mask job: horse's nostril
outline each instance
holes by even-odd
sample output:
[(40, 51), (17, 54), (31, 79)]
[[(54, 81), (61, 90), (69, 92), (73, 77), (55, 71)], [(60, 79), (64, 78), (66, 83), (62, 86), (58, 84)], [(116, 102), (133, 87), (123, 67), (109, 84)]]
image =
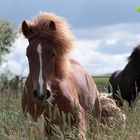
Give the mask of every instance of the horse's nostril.
[(46, 94), (48, 99), (50, 97), (51, 93), (51, 91), (47, 89)]
[(38, 100), (42, 102), (46, 101), (45, 100), (45, 95), (42, 95), (38, 97)]
[(46, 90), (46, 94), (39, 95), (37, 92), (37, 90), (34, 90), (33, 93), (33, 97), (39, 101), (43, 102), (44, 101), (50, 97), (51, 93), (51, 91), (50, 90)]
[(33, 96), (35, 99), (38, 95), (37, 96), (37, 91), (35, 89), (33, 92)]

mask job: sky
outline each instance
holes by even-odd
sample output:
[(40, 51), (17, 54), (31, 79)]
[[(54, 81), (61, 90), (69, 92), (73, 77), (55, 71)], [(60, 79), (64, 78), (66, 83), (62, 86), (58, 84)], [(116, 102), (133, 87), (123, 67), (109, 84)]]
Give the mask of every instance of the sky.
[[(52, 12), (60, 16), (64, 17), (71, 26), (71, 30), (76, 38), (76, 45), (75, 49), (71, 53), (71, 57), (77, 60), (81, 65), (85, 67), (90, 74), (95, 75), (101, 75), (111, 73), (116, 70), (124, 68), (127, 63), (127, 59), (134, 47), (140, 44), (140, 14), (136, 10), (136, 6), (140, 5), (140, 0), (119, 0), (115, 1), (111, 0), (52, 0), (41, 0), (37, 1), (33, 0), (5, 0), (1, 1), (0, 8), (0, 17), (8, 20), (14, 24), (17, 29), (23, 20), (29, 20), (33, 17), (40, 11)], [(0, 70), (7, 68), (15, 74), (23, 76), (27, 76), (28, 72), (28, 62), (25, 54), (27, 45), (28, 47), (28, 42), (23, 36), (19, 35), (13, 44), (11, 53), (5, 56), (5, 60), (1, 66)]]

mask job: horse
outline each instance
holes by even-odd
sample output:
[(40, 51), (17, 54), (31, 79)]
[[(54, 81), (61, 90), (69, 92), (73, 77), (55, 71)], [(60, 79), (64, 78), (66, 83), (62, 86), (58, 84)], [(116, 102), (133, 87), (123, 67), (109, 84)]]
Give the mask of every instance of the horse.
[[(69, 25), (62, 17), (58, 16), (53, 13), (42, 12), (38, 14), (30, 21), (24, 20), (21, 25), (21, 31), (29, 43), (26, 53), (28, 59), (29, 67), (29, 73), (25, 83), (25, 87), (22, 96), (22, 109), (25, 114), (30, 114), (33, 119), (36, 123), (42, 114), (46, 122), (45, 127), (48, 123), (48, 119), (51, 124), (60, 125), (61, 127), (62, 121), (57, 114), (55, 118), (55, 114), (53, 111), (56, 105), (60, 114), (66, 113), (66, 117), (70, 113), (74, 119), (73, 125), (78, 129), (78, 139), (82, 140), (86, 138), (85, 134), (87, 129), (86, 116), (86, 112), (91, 113), (96, 112), (96, 117), (100, 116), (100, 102), (99, 97), (100, 95), (97, 89), (95, 82), (91, 76), (87, 72), (76, 60), (70, 58), (70, 52), (75, 45), (75, 38), (70, 29)], [(50, 105), (52, 112), (52, 116), (50, 116)], [(77, 123), (74, 122), (78, 119)], [(48, 134), (46, 128), (45, 130)]]
[(116, 99), (116, 104), (120, 107), (124, 106), (123, 105), (123, 100), (126, 100), (128, 103), (130, 108), (132, 108), (133, 104), (138, 96), (138, 95), (140, 91), (140, 45), (136, 47), (135, 47), (133, 51), (129, 57), (128, 58), (128, 63), (123, 70), (118, 70), (113, 73), (110, 77), (109, 79), (108, 92), (111, 93), (112, 91), (112, 96), (115, 101)]

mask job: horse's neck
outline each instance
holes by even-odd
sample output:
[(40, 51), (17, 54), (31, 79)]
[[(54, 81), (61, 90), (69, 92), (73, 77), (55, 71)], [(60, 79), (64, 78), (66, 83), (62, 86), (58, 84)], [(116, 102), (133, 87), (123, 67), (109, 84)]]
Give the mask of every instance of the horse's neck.
[(135, 61), (132, 61), (128, 63), (124, 69), (125, 70), (123, 70), (125, 75), (128, 76), (133, 76), (133, 78), (138, 77), (139, 71), (140, 71), (139, 66)]
[(69, 58), (60, 58), (56, 59), (56, 60), (54, 64), (54, 73), (55, 77), (59, 79), (63, 78), (68, 74), (70, 63), (68, 59)]

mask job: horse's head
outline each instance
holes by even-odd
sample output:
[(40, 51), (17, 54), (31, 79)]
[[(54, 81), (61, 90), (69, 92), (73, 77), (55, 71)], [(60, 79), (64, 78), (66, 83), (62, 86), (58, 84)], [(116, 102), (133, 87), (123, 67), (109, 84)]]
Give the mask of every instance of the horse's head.
[(66, 21), (62, 18), (52, 13), (47, 13), (41, 12), (30, 21), (23, 21), (21, 27), (21, 31), (26, 38), (28, 39), (29, 43), (29, 45), (27, 49), (27, 53), (29, 64), (30, 76), (32, 80), (33, 86), (33, 94), (35, 98), (41, 101), (43, 101), (48, 98), (49, 98), (51, 93), (52, 78), (54, 75), (54, 80), (56, 81), (55, 79), (61, 79), (66, 75), (68, 74), (68, 70), (69, 64), (68, 57), (69, 53), (74, 46), (74, 37), (70, 30), (69, 31), (69, 26)]
[[(51, 85), (53, 75), (54, 67), (54, 62), (56, 54), (56, 51), (51, 42), (48, 40), (43, 36), (40, 35), (42, 34), (37, 34), (33, 32), (29, 25), (28, 25), (26, 21), (23, 21), (22, 26), (22, 31), (24, 35), (29, 41), (29, 46), (27, 47), (27, 51), (26, 53), (28, 58), (29, 66), (29, 75), (31, 76), (33, 88), (33, 97), (42, 102), (46, 100), (50, 97), (52, 92)], [(48, 29), (46, 30), (55, 31), (55, 24), (52, 20), (48, 25)]]
[(128, 59), (129, 61), (134, 60), (138, 61), (140, 64), (140, 45), (136, 47), (135, 47), (133, 51), (129, 57)]
[(133, 65), (131, 66), (136, 68), (135, 74), (139, 77), (140, 77), (140, 45), (136, 47), (135, 47), (133, 51), (129, 57), (128, 56), (128, 60), (130, 63), (128, 64), (132, 64)]

